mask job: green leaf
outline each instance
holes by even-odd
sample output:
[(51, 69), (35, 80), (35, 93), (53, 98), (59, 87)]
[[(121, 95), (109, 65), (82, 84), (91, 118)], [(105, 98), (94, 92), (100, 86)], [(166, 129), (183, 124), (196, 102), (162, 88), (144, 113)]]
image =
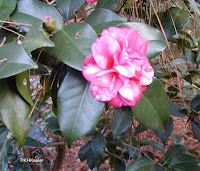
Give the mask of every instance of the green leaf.
[[(43, 21), (30, 15), (26, 14), (22, 12), (15, 11), (12, 15), (11, 17), (13, 21), (17, 24), (19, 28), (26, 32), (28, 32), (31, 26), (35, 24), (34, 23), (42, 22), (40, 23), (44, 22)], [(25, 25), (19, 25), (16, 23), (21, 23)]]
[(96, 6), (96, 8), (106, 8), (112, 10), (116, 10), (122, 2), (124, 0), (98, 0), (98, 2)]
[(24, 146), (32, 148), (40, 148), (45, 145), (48, 146), (49, 146), (48, 140), (43, 132), (38, 127), (31, 125), (30, 132), (29, 130), (28, 136), (24, 144)]
[(186, 117), (187, 115), (181, 112), (184, 108), (174, 103), (169, 101), (168, 104), (169, 102), (170, 111), (170, 115), (176, 116), (179, 117)]
[(59, 123), (58, 122), (58, 118), (56, 117), (51, 117), (45, 120), (46, 126), (50, 129), (54, 131), (59, 130), (60, 130)]
[(146, 170), (150, 171), (153, 171), (155, 166), (154, 161), (151, 160), (146, 158), (140, 158), (138, 159), (137, 159), (130, 163), (125, 170), (126, 171), (148, 171)]
[(58, 109), (59, 125), (64, 136), (67, 141), (68, 146), (70, 146), (74, 140), (75, 140), (91, 131), (94, 128), (98, 121), (103, 111), (104, 105), (104, 103), (97, 101), (91, 94), (89, 88), (89, 83), (85, 80), (80, 72), (76, 71), (71, 71), (71, 72), (67, 74), (62, 83), (58, 92), (58, 105), (57, 103)]
[(171, 146), (166, 153), (165, 158), (165, 162), (169, 162), (174, 156), (176, 156), (184, 154), (186, 149), (185, 150), (185, 146), (181, 145), (178, 144), (178, 145)]
[(95, 156), (97, 156), (100, 160), (103, 156), (105, 151), (105, 142), (104, 138), (100, 132), (96, 132), (94, 135), (94, 136), (91, 142), (91, 146), (93, 153), (94, 151)]
[[(56, 26), (57, 30), (60, 30), (63, 26), (64, 25), (62, 17), (58, 11), (57, 11), (55, 7), (46, 3), (36, 0), (20, 0), (18, 3), (16, 12), (15, 11), (14, 16), (17, 11), (17, 13), (22, 13), (21, 15), (25, 14), (26, 22), (28, 23), (33, 22), (33, 18), (35, 18), (43, 21), (43, 19), (47, 16), (51, 16), (56, 22)], [(18, 17), (11, 18), (14, 20), (14, 22), (19, 23), (19, 17)], [(22, 18), (21, 19), (22, 21)]]
[(148, 145), (160, 151), (164, 152), (164, 146), (161, 144), (155, 141), (150, 140), (146, 139), (142, 139), (141, 143), (143, 144), (141, 145)]
[(95, 32), (91, 26), (86, 23), (70, 23), (52, 37), (52, 41), (56, 44), (54, 48), (52, 48), (53, 55), (60, 60), (71, 67), (74, 68), (81, 71), (84, 64), (84, 61), (85, 57), (91, 54), (91, 47), (94, 42), (97, 38), (97, 36)]
[(78, 155), (81, 161), (83, 161), (87, 159), (87, 163), (90, 168), (91, 169), (92, 169), (98, 164), (99, 160), (98, 158), (93, 151), (91, 147), (91, 141), (88, 141), (87, 143), (83, 145), (79, 151)]
[(81, 147), (79, 151), (78, 156), (81, 161), (81, 162), (87, 159), (87, 154), (91, 147), (91, 141), (86, 142), (82, 147)]
[(0, 91), (0, 114), (1, 118), (7, 127), (11, 132), (15, 135), (20, 147), (22, 146), (27, 136), (30, 126), (30, 119), (28, 116), (30, 111), (30, 107), (29, 106), (16, 92), (16, 87), (12, 88), (8, 86), (14, 86), (13, 82), (8, 82), (5, 79), (1, 80), (0, 81), (0, 89), (4, 91)]
[(138, 121), (143, 125), (146, 127), (151, 128), (151, 129), (160, 131), (164, 130), (168, 122), (169, 116), (169, 109), (167, 97), (164, 89), (161, 83), (158, 79), (154, 79), (153, 83), (151, 84), (143, 94), (140, 100), (136, 105), (136, 106), (131, 108), (133, 113)]
[(115, 112), (113, 116), (112, 123), (112, 129), (113, 135), (118, 135), (124, 132), (129, 128), (131, 124), (133, 119), (133, 115), (131, 109), (129, 108), (120, 108), (122, 109), (117, 108), (116, 107)]
[(177, 144), (182, 141), (182, 138), (179, 136), (173, 135), (172, 138), (173, 136), (173, 140), (175, 144)]
[(99, 34), (104, 30), (102, 29), (106, 29), (111, 26), (115, 26), (121, 23), (124, 23), (125, 21), (115, 13), (107, 9), (104, 9), (100, 8), (98, 9), (97, 9), (91, 12), (90, 14), (85, 21), (85, 22), (89, 24), (93, 27), (97, 34)]
[(56, 5), (59, 10), (62, 14), (66, 20), (69, 20), (72, 14), (80, 8), (85, 2), (85, 0), (57, 0), (56, 3)]
[(22, 96), (30, 105), (34, 106), (34, 104), (32, 100), (30, 89), (30, 85), (29, 76), (27, 71), (24, 71), (24, 72), (17, 74), (15, 78), (16, 78), (16, 85), (19, 92)]
[(190, 5), (195, 11), (198, 15), (199, 17), (200, 15), (200, 11), (197, 5), (196, 4), (195, 0), (188, 0), (190, 4)]
[(125, 163), (122, 161), (118, 159), (115, 161), (115, 171), (124, 171), (126, 167)]
[(191, 108), (197, 112), (200, 111), (200, 94), (197, 94), (196, 97), (193, 98), (191, 102)]
[[(1, 0), (0, 3), (0, 19), (1, 21), (5, 21), (8, 17), (9, 16), (11, 15), (14, 10), (16, 6), (16, 0)], [(0, 22), (0, 26), (3, 25), (3, 22)]]
[(193, 64), (194, 65), (195, 65), (197, 61), (196, 62), (197, 55), (198, 54), (194, 51), (190, 49), (184, 49), (184, 54), (187, 58), (187, 60)]
[(8, 151), (7, 146), (7, 139), (3, 144), (2, 148), (0, 152), (0, 170), (3, 171), (7, 171), (8, 167), (8, 162), (7, 149)]
[(26, 52), (20, 45), (16, 44), (12, 44), (8, 43), (9, 44), (6, 44), (1, 47), (0, 48), (0, 79), (12, 76), (29, 69), (36, 68), (38, 67), (28, 55)]
[(23, 163), (25, 162), (17, 161), (14, 166), (14, 171), (32, 171), (32, 170), (27, 162)]
[(130, 22), (132, 23), (127, 23), (116, 25), (119, 27), (133, 28), (137, 29), (138, 33), (145, 39), (143, 40), (147, 40), (149, 41), (149, 45), (148, 47), (146, 56), (150, 59), (155, 57), (166, 48), (167, 45), (164, 37), (162, 33), (158, 30), (144, 23), (138, 22)]
[(195, 138), (200, 142), (200, 127), (194, 120), (192, 123), (192, 130)]
[(190, 17), (187, 11), (181, 9), (177, 7), (172, 7), (163, 14), (162, 20), (162, 24), (165, 31), (166, 35), (168, 39), (172, 38), (175, 34), (184, 29), (187, 24), (189, 21)]
[(199, 160), (193, 156), (187, 154), (183, 154), (181, 155), (177, 155), (172, 158), (172, 160), (170, 160), (169, 164), (169, 168), (176, 169), (174, 168), (179, 168), (185, 170), (184, 168), (186, 165), (186, 168), (188, 164), (189, 166), (198, 164)]
[(166, 126), (164, 131), (153, 131), (157, 137), (161, 139), (164, 144), (165, 144), (169, 137), (172, 133), (174, 128), (173, 120), (172, 117), (170, 117), (168, 122)]
[(32, 52), (32, 51), (42, 47), (54, 47), (55, 45), (45, 34), (43, 29), (42, 22), (38, 22), (32, 25), (32, 26), (26, 35), (26, 36), (22, 44), (24, 48), (25, 48), (28, 53)]

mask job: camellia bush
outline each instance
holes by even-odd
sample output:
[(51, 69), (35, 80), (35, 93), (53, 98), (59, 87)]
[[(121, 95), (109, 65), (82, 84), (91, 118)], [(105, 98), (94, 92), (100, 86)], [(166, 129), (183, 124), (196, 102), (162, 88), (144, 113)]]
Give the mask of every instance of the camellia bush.
[[(200, 16), (199, 3), (194, 0), (183, 1), (132, 0), (86, 0), (26, 0), (0, 0), (0, 115), (1, 119), (0, 132), (0, 170), (59, 170), (65, 157), (66, 144), (69, 147), (76, 145), (75, 140), (81, 140), (81, 146), (77, 156), (82, 162), (86, 160), (88, 167), (94, 171), (103, 171), (102, 166), (106, 160), (112, 170), (121, 171), (143, 171), (160, 170), (195, 171), (199, 170), (199, 150), (188, 150), (186, 145), (180, 143), (182, 138), (173, 134), (174, 126), (174, 117), (187, 118), (187, 123), (191, 128), (195, 142), (200, 141), (200, 123), (199, 119), (200, 103), (200, 72), (199, 68), (200, 60), (199, 40), (200, 30)], [(139, 136), (146, 131), (152, 131), (152, 137), (159, 137), (159, 142), (154, 138), (147, 138)], [(50, 147), (55, 155), (54, 159), (49, 159), (46, 150)], [(172, 134), (170, 146), (166, 143)], [(150, 149), (156, 150), (158, 154), (156, 154)]]

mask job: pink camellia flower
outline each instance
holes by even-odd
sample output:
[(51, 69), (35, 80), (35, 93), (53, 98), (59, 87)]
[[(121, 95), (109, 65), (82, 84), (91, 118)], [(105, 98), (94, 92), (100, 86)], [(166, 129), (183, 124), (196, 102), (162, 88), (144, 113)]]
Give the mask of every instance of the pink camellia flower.
[(140, 99), (143, 91), (145, 91), (147, 87), (152, 81), (154, 73), (153, 67), (150, 64), (148, 59), (145, 55), (147, 50), (148, 45), (148, 41), (145, 41), (136, 29), (121, 28), (115, 27), (111, 27), (104, 30), (101, 35), (92, 46), (92, 55), (86, 57), (82, 71), (83, 75), (87, 81), (91, 82), (90, 87), (91, 93), (97, 100), (105, 102), (109, 101), (109, 104), (115, 107), (128, 106), (135, 106)]
[(87, 0), (87, 3), (93, 3), (99, 1), (97, 0)]

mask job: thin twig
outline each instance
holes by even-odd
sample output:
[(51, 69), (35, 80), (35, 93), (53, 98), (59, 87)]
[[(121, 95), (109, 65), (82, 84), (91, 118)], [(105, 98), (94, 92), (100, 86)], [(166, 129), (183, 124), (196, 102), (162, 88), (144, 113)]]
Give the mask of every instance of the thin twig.
[(0, 23), (4, 23), (16, 25), (21, 25), (28, 26), (32, 26), (32, 24), (21, 23), (17, 23), (6, 21), (0, 20)]
[(26, 37), (10, 29), (3, 26), (0, 26), (0, 28), (4, 29), (11, 32), (16, 34), (17, 35), (23, 37), (24, 38)]
[(5, 58), (3, 59), (1, 59), (0, 62), (1, 63), (5, 62), (9, 59)]

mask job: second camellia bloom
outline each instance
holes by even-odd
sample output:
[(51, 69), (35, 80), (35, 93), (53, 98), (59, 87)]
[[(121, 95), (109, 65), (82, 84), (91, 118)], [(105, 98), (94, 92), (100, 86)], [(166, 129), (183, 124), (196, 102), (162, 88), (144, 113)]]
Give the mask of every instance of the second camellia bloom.
[(92, 47), (92, 54), (85, 59), (84, 64), (82, 71), (85, 78), (91, 83), (90, 87), (91, 93), (97, 100), (105, 102), (109, 101), (109, 104), (115, 107), (128, 106), (135, 106), (140, 99), (143, 91), (145, 91), (147, 87), (152, 81), (154, 73), (153, 67), (150, 64), (148, 59), (146, 55), (148, 45), (148, 41), (144, 40), (141, 35), (139, 35), (136, 29), (121, 28), (115, 27), (111, 27), (103, 31), (101, 37), (98, 38)]

